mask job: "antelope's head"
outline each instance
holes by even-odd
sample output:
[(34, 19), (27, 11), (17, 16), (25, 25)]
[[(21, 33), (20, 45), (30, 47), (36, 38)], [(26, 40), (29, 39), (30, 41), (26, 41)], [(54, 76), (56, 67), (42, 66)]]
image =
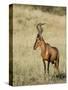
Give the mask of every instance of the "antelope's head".
[(46, 24), (44, 23), (39, 23), (39, 25), (38, 23), (36, 27), (38, 31), (38, 32), (35, 43), (34, 42), (34, 46), (33, 49), (36, 50), (36, 48), (40, 47), (41, 45), (42, 38), (42, 34), (43, 30), (42, 25)]

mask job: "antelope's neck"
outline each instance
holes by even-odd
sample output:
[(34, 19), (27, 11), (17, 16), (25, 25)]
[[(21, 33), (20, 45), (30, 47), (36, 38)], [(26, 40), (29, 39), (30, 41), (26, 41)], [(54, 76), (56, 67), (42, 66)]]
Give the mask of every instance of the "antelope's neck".
[(46, 44), (44, 40), (42, 40), (41, 45), (41, 53), (43, 53), (46, 49)]

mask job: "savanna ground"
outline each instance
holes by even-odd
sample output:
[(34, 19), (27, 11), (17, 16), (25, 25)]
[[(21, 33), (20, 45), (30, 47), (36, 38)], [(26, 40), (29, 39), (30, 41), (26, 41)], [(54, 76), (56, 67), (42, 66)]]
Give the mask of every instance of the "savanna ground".
[[(43, 9), (43, 11), (39, 8), (34, 8), (35, 6), (31, 7), (33, 6), (27, 5), (13, 5), (13, 84), (14, 86), (19, 85), (29, 85), (44, 84), (61, 83), (62, 83), (66, 82), (66, 76), (65, 78), (66, 72), (66, 50), (65, 52), (66, 41), (65, 30), (66, 28), (65, 24), (66, 26), (65, 21), (66, 17), (65, 13), (64, 15), (60, 15), (44, 11)], [(61, 77), (59, 78), (53, 78), (54, 69), (52, 64), (50, 64), (50, 73), (49, 78), (48, 80), (44, 79), (44, 70), (42, 59), (40, 54), (40, 50), (38, 47), (38, 49), (34, 51), (33, 49), (34, 41), (35, 43), (37, 32), (38, 34), (36, 27), (37, 24), (41, 22), (42, 23), (46, 23), (43, 27), (43, 37), (46, 42), (53, 46), (57, 47), (59, 49), (60, 57), (60, 65), (59, 65)], [(44, 8), (46, 8), (45, 6)], [(11, 73), (10, 74), (11, 76)]]

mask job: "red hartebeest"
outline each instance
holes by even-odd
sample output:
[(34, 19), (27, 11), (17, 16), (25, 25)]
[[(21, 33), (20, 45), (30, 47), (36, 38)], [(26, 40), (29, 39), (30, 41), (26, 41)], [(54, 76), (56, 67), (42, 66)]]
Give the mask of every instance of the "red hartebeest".
[(34, 50), (39, 47), (41, 50), (41, 54), (44, 66), (44, 73), (46, 73), (46, 62), (45, 61), (49, 62), (48, 63), (47, 68), (47, 72), (49, 75), (49, 65), (50, 63), (54, 64), (54, 68), (58, 71), (59, 74), (59, 52), (57, 48), (55, 47), (53, 47), (49, 44), (45, 42), (42, 36), (43, 29), (42, 26), (43, 25), (45, 24), (43, 23), (44, 24), (40, 23), (39, 24), (38, 23), (36, 27), (38, 31), (38, 32), (35, 43), (33, 49), (34, 47)]

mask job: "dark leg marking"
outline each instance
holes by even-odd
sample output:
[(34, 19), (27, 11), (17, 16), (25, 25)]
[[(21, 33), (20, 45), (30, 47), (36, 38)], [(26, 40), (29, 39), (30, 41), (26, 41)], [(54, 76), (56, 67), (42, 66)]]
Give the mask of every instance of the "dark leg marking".
[(44, 73), (46, 73), (46, 64), (44, 59), (43, 58), (44, 69)]
[(50, 62), (48, 60), (48, 64), (47, 71), (49, 75), (49, 66)]

